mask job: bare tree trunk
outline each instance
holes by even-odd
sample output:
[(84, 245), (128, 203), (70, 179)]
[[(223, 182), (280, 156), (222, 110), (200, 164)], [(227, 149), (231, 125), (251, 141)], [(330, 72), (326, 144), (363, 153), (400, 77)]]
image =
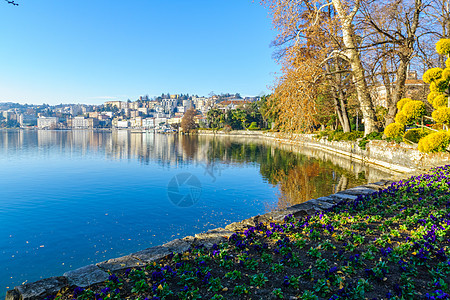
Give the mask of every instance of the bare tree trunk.
[[(408, 66), (410, 59), (407, 57), (402, 56), (396, 74), (396, 82), (391, 100), (391, 103), (388, 104), (388, 113), (386, 118), (386, 122), (385, 126), (386, 126), (394, 122), (394, 119), (397, 112), (397, 103), (404, 97), (406, 88), (405, 89), (405, 84), (407, 76)], [(390, 119), (392, 119), (390, 123)]]
[(340, 109), (340, 113), (342, 118), (342, 123), (343, 131), (346, 132), (350, 132), (351, 128), (347, 110), (347, 107), (345, 101), (345, 95), (344, 91), (342, 87), (343, 86), (342, 77), (341, 68), (338, 60), (336, 63), (336, 71), (337, 71), (335, 75), (336, 81), (338, 84), (338, 98), (339, 102), (338, 109)]
[(364, 129), (365, 135), (378, 131), (376, 124), (376, 116), (372, 101), (365, 77), (365, 71), (362, 65), (360, 54), (356, 48), (355, 37), (352, 22), (355, 15), (359, 8), (359, 0), (355, 0), (355, 5), (350, 13), (343, 6), (340, 0), (332, 0), (333, 5), (337, 12), (340, 20), (343, 37), (343, 41), (346, 48), (345, 53), (351, 67), (357, 93), (357, 98), (359, 102), (363, 115), (365, 131)]
[[(343, 132), (350, 132), (351, 130), (349, 119), (345, 102), (345, 96), (342, 87), (342, 81), (341, 79), (342, 75), (338, 72), (340, 71), (339, 62), (336, 62), (336, 71), (333, 81), (331, 76), (327, 76), (328, 82), (331, 87), (331, 91), (333, 98), (335, 109), (339, 122), (343, 128)], [(327, 73), (331, 73), (330, 72), (329, 66), (327, 62), (326, 67)]]
[[(381, 67), (383, 83), (386, 90), (386, 105), (388, 109), (388, 113), (385, 117), (385, 127), (389, 124), (394, 123), (395, 119), (394, 119), (397, 112), (397, 108), (395, 103), (393, 103), (392, 98), (392, 93), (391, 89), (392, 87), (391, 80), (389, 75), (389, 71), (387, 65), (387, 57), (386, 55), (382, 55), (381, 62)], [(382, 53), (386, 53), (387, 52), (386, 47), (384, 44), (382, 47)], [(383, 41), (385, 40), (383, 36)]]

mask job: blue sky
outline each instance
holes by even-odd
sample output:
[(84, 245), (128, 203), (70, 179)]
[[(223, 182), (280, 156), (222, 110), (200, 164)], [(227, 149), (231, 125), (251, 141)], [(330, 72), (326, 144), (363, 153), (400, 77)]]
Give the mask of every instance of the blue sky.
[(207, 95), (212, 91), (218, 94), (226, 92), (256, 95), (269, 92), (279, 67), (271, 57), (274, 49), (269, 46), (276, 33), (272, 29), (268, 10), (261, 6), (258, 1), (246, 0), (136, 0), (132, 1), (106, 0), (17, 0), (18, 6), (9, 5), (0, 0), (0, 102), (9, 101), (24, 103), (86, 103), (99, 104), (109, 100), (136, 100), (139, 95), (159, 95), (163, 93), (185, 93)]

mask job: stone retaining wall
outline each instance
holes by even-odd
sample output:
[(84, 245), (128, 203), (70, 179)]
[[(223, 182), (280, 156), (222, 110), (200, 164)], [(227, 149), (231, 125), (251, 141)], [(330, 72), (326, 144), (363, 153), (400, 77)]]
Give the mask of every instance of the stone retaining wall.
[(309, 147), (317, 149), (337, 155), (349, 157), (375, 166), (379, 166), (396, 172), (409, 173), (420, 171), (424, 171), (436, 166), (442, 166), (450, 163), (450, 157), (449, 153), (434, 153), (428, 154), (418, 151), (417, 147), (403, 143), (400, 144), (378, 140), (373, 140), (368, 143), (365, 150), (361, 149), (356, 141), (329, 141), (325, 138), (317, 139), (314, 134), (288, 134), (254, 131), (232, 131), (227, 133), (222, 131), (214, 132), (205, 130), (201, 130), (199, 134), (215, 135), (220, 136), (244, 136), (248, 137), (253, 136), (275, 140), (281, 143)]
[(223, 228), (219, 228), (180, 239), (177, 239), (162, 245), (153, 247), (121, 257), (112, 259), (83, 267), (78, 269), (67, 272), (61, 276), (48, 278), (16, 287), (14, 289), (7, 291), (6, 300), (32, 300), (43, 299), (48, 295), (53, 294), (66, 287), (71, 286), (77, 286), (85, 288), (91, 285), (103, 282), (108, 279), (108, 270), (113, 272), (135, 267), (142, 267), (166, 256), (172, 253), (181, 253), (186, 251), (190, 248), (201, 244), (210, 249), (215, 244), (226, 241), (234, 232), (241, 232), (250, 227), (255, 226), (260, 222), (277, 221), (282, 221), (285, 216), (291, 214), (297, 217), (310, 214), (323, 210), (328, 209), (343, 201), (356, 199), (358, 195), (365, 195), (374, 193), (387, 187), (393, 183), (386, 180), (375, 183), (356, 187), (324, 197), (310, 200), (279, 211), (273, 211), (263, 215), (259, 215), (239, 222), (232, 223)]

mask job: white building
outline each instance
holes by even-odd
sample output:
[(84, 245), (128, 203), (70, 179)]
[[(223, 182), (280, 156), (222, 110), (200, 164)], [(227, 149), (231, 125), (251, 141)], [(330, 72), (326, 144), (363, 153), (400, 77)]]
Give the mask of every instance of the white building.
[(142, 113), (142, 114), (147, 115), (148, 113), (148, 108), (144, 107), (141, 107), (136, 110)]
[(117, 122), (117, 128), (128, 128), (129, 126), (129, 121), (127, 120), (120, 120), (118, 121)]
[(130, 120), (130, 123), (131, 127), (136, 128), (141, 128), (143, 123), (142, 117), (135, 117)]
[(71, 121), (72, 128), (77, 129), (91, 129), (98, 126), (98, 119), (90, 118), (86, 118), (82, 116), (77, 116), (79, 117), (74, 117)]
[(153, 118), (147, 118), (142, 120), (142, 127), (146, 129), (154, 128), (155, 126), (155, 119)]
[(185, 112), (186, 111), (192, 107), (193, 107), (193, 104), (191, 100), (183, 100), (182, 105), (185, 108)]
[(57, 127), (58, 119), (55, 117), (39, 117), (37, 120), (37, 125), (39, 129), (53, 129)]

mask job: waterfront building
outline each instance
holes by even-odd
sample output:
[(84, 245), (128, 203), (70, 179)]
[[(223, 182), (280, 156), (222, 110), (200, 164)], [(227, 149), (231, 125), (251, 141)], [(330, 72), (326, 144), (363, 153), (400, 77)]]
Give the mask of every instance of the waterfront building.
[(143, 118), (141, 117), (135, 117), (130, 120), (130, 126), (133, 128), (141, 128), (143, 125), (143, 120), (142, 122)]
[(146, 129), (150, 129), (155, 127), (155, 119), (153, 118), (147, 118), (142, 120), (142, 127)]
[(116, 127), (119, 128), (128, 128), (130, 126), (130, 122), (127, 120), (117, 120), (116, 123)]
[(167, 122), (169, 125), (176, 124), (181, 124), (182, 117), (173, 117), (169, 119), (168, 118)]
[(39, 117), (37, 120), (37, 125), (39, 129), (54, 129), (57, 127), (58, 119), (55, 117)]
[(158, 126), (162, 124), (166, 124), (168, 119), (169, 118), (163, 117), (158, 117), (156, 118), (155, 119), (155, 126)]
[(32, 126), (36, 126), (37, 124), (37, 118), (35, 115), (21, 114), (18, 117), (18, 123), (19, 123), (21, 127)]
[[(71, 128), (76, 129), (90, 129), (98, 127), (99, 121), (98, 119), (90, 118), (86, 118), (82, 116), (78, 116), (72, 119), (71, 120)], [(70, 122), (68, 122), (68, 127), (70, 127)]]

